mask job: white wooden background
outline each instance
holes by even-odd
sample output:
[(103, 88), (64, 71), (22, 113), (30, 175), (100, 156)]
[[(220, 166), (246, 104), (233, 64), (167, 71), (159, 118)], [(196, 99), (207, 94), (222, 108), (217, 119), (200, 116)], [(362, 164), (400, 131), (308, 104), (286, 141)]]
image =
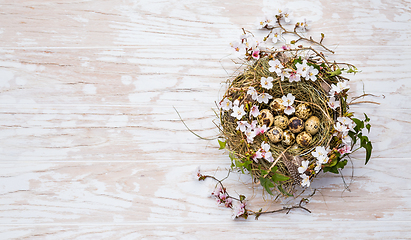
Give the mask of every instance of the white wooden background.
[[(410, 188), (411, 102), (411, 2), (407, 0), (383, 0), (253, 1), (129, 0), (35, 0), (17, 1), (1, 0), (0, 8), (0, 239), (300, 239), (304, 238), (341, 239), (411, 239), (411, 193)], [(318, 178), (311, 186), (319, 190), (308, 206), (312, 214), (297, 210), (287, 215), (282, 213), (263, 216), (257, 221), (253, 219), (232, 221), (230, 209), (219, 207), (212, 198), (208, 198), (210, 183), (193, 181), (192, 175), (199, 164), (204, 172), (223, 177), (230, 164), (227, 154), (218, 150), (217, 141), (200, 140), (186, 130), (172, 106), (177, 108), (188, 125), (201, 136), (210, 137), (218, 133), (212, 122), (215, 118), (212, 109), (224, 91), (223, 81), (235, 73), (236, 67), (226, 46), (240, 35), (242, 26), (252, 31), (259, 15), (285, 7), (293, 9), (293, 22), (305, 18), (313, 20), (311, 34), (316, 37), (323, 31), (327, 37), (324, 43), (338, 52), (331, 58), (355, 64), (362, 72), (351, 78), (351, 95), (361, 95), (363, 90), (381, 96), (366, 99), (381, 102), (380, 106), (367, 104), (352, 106), (356, 113), (366, 112), (372, 120), (371, 138), (374, 143), (373, 159), (364, 167), (364, 151), (353, 154), (354, 177), (349, 192), (345, 190), (340, 177), (327, 173)], [(276, 209), (282, 205), (262, 201), (261, 189), (252, 185), (248, 177), (234, 174), (225, 182), (231, 194), (241, 193), (248, 196), (251, 208)], [(349, 182), (352, 167), (348, 166), (343, 172)]]

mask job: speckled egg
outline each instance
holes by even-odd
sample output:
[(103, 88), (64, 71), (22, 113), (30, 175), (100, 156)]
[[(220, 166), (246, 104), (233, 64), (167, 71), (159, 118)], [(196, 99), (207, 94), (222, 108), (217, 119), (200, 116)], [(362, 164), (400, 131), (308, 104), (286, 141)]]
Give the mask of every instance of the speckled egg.
[(280, 98), (276, 98), (270, 103), (270, 107), (273, 112), (279, 114), (284, 114), (285, 106), (283, 104), (283, 100)]
[(269, 130), (266, 134), (270, 140), (270, 141), (274, 143), (278, 143), (282, 140), (283, 136), (283, 132), (282, 129), (276, 126), (275, 126)]
[(309, 104), (305, 103), (302, 103), (298, 105), (295, 110), (295, 115), (301, 119), (304, 120), (308, 119), (312, 114), (311, 108), (310, 108)]
[(274, 125), (282, 129), (283, 130), (285, 130), (288, 126), (289, 120), (286, 116), (282, 115), (277, 115), (279, 116), (274, 117)]
[(316, 134), (319, 130), (320, 126), (320, 122), (319, 118), (315, 116), (312, 116), (306, 120), (305, 125), (305, 131), (311, 134), (312, 136)]
[(266, 127), (271, 127), (274, 121), (274, 117), (270, 110), (268, 109), (264, 109), (260, 111), (260, 115), (258, 117), (259, 123), (262, 125), (266, 125)]
[(301, 147), (305, 147), (309, 146), (310, 142), (311, 144), (312, 138), (311, 134), (308, 133), (304, 131), (300, 133), (299, 133), (296, 138), (296, 140), (297, 144), (301, 146)]
[(297, 117), (292, 117), (289, 121), (289, 122), (288, 126), (290, 131), (294, 133), (298, 133), (302, 131), (304, 128), (304, 121)]
[(295, 141), (295, 135), (289, 130), (285, 130), (283, 133), (282, 143), (287, 146), (292, 145)]

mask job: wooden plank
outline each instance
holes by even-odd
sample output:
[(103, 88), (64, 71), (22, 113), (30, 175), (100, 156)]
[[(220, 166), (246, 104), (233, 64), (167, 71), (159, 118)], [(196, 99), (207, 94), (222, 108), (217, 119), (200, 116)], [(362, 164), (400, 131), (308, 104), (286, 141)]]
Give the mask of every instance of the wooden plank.
[(0, 236), (9, 239), (42, 239), (46, 238), (59, 239), (172, 239), (197, 239), (226, 238), (235, 233), (237, 239), (257, 239), (261, 238), (270, 239), (301, 239), (301, 234), (309, 238), (334, 238), (338, 235), (338, 239), (383, 239), (387, 238), (396, 239), (407, 239), (411, 232), (409, 222), (405, 221), (363, 221), (354, 223), (351, 221), (308, 221), (303, 223), (297, 222), (282, 222), (280, 218), (277, 222), (236, 222), (218, 221), (210, 223), (192, 223), (183, 225), (179, 223), (159, 224), (127, 224), (115, 223), (104, 225), (59, 225), (55, 224), (51, 225), (42, 225), (0, 226)]
[[(222, 221), (230, 221), (231, 211), (217, 205), (214, 199), (209, 197), (215, 185), (214, 181), (198, 182), (194, 177), (196, 166), (201, 165), (202, 173), (214, 175), (221, 179), (226, 176), (228, 163), (213, 163), (203, 160), (165, 162), (155, 160), (144, 162), (95, 162), (49, 163), (41, 162), (31, 163), (27, 162), (1, 163), (0, 174), (1, 211), (0, 224), (4, 225), (11, 224), (105, 224), (119, 221), (125, 223), (186, 223), (199, 222), (210, 223)], [(284, 213), (262, 216), (258, 222), (293, 222), (341, 220), (372, 221), (377, 220), (390, 221), (402, 221), (411, 219), (410, 190), (407, 185), (410, 179), (408, 172), (411, 162), (407, 159), (372, 161), (365, 167), (362, 160), (354, 160), (354, 177), (351, 181), (352, 168), (348, 165), (343, 173), (351, 191), (345, 191), (343, 182), (340, 176), (331, 173), (323, 174), (313, 182), (312, 188), (320, 189), (307, 206), (313, 213), (296, 210), (288, 215)], [(268, 196), (262, 194), (262, 186), (252, 184), (249, 176), (233, 173), (224, 183), (231, 195), (246, 194), (251, 209), (257, 211), (260, 207), (265, 210), (282, 208), (281, 204), (272, 202)], [(283, 201), (283, 204), (292, 204), (294, 201)]]

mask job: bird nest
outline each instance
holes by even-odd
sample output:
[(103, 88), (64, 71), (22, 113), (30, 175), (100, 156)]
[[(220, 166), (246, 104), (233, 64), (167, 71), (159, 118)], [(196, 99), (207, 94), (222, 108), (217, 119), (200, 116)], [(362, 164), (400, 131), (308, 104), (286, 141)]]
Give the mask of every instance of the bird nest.
[(222, 137), (225, 141), (220, 141), (229, 152), (233, 168), (249, 172), (256, 182), (260, 183), (271, 195), (274, 189), (281, 195), (292, 196), (295, 192), (295, 187), (299, 185), (306, 187), (321, 171), (337, 173), (347, 164), (346, 158), (351, 152), (352, 148), (358, 139), (367, 151), (367, 162), (370, 157), (372, 146), (368, 139), (360, 133), (365, 126), (369, 130), (368, 117), (363, 121), (353, 118), (353, 114), (348, 112), (347, 93), (349, 89), (346, 78), (341, 76), (341, 71), (356, 72), (356, 68), (352, 65), (346, 63), (347, 69), (341, 68), (338, 64), (328, 62), (323, 54), (318, 52), (312, 47), (307, 48), (299, 47), (294, 49), (288, 48), (270, 51), (260, 52), (256, 60), (250, 51), (247, 68), (239, 75), (230, 81), (228, 88), (219, 104)]

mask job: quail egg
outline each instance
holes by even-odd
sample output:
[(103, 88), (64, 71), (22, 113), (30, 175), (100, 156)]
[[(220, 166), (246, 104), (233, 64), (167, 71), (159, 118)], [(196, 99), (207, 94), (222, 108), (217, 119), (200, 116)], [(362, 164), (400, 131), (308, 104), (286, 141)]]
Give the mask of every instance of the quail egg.
[(258, 119), (261, 125), (266, 125), (266, 127), (271, 127), (274, 121), (274, 119), (273, 115), (269, 109), (264, 109), (260, 111), (260, 116), (259, 114)]
[(285, 109), (285, 106), (283, 104), (283, 100), (280, 98), (276, 98), (270, 103), (270, 107), (272, 111), (278, 114), (283, 114)]
[(297, 144), (301, 146), (301, 147), (305, 147), (309, 146), (310, 142), (311, 144), (312, 138), (311, 134), (308, 133), (304, 131), (300, 133), (299, 133), (296, 138), (296, 140)]
[(289, 120), (286, 116), (282, 115), (276, 115), (278, 116), (274, 117), (274, 125), (282, 129), (283, 130), (285, 130), (288, 126)]
[(300, 118), (300, 119), (305, 120), (311, 116), (312, 114), (312, 112), (310, 108), (309, 104), (305, 103), (302, 103), (298, 105), (295, 110), (295, 115)]
[(282, 129), (276, 126), (272, 127), (267, 133), (268, 138), (274, 143), (277, 143), (281, 141), (283, 137), (283, 133)]
[(285, 130), (283, 133), (282, 143), (287, 146), (292, 145), (295, 141), (295, 135), (289, 130)]
[(292, 117), (289, 121), (289, 130), (294, 133), (298, 133), (302, 131), (304, 128), (304, 121), (297, 117)]
[(315, 135), (319, 130), (320, 126), (320, 122), (319, 118), (315, 116), (312, 116), (306, 120), (305, 125), (305, 131), (311, 134), (311, 135)]

